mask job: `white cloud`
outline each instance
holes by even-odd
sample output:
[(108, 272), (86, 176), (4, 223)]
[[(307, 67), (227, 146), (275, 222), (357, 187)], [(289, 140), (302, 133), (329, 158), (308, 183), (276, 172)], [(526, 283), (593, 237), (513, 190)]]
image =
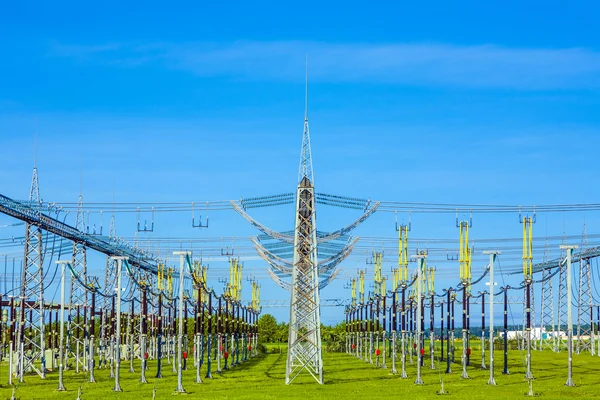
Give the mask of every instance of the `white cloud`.
[(425, 86), (454, 86), (472, 88), (496, 88), (533, 90), (583, 88), (600, 89), (600, 52), (582, 48), (546, 49), (507, 48), (491, 45), (462, 46), (443, 44), (383, 44), (351, 43), (337, 44), (317, 42), (289, 41), (263, 42), (242, 41), (224, 44), (210, 43), (183, 43), (75, 45), (54, 44), (51, 53), (56, 56), (70, 57), (91, 62), (133, 67), (148, 64), (189, 71), (200, 76), (222, 76), (240, 79), (297, 81), (303, 79), (305, 54), (309, 56), (310, 75), (312, 80), (328, 82), (362, 82)]

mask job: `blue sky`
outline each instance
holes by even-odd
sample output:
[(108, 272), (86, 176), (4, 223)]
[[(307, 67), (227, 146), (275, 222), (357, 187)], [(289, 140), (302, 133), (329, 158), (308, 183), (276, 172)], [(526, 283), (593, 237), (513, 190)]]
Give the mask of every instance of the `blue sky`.
[[(1, 193), (16, 198), (27, 198), (35, 152), (43, 199), (60, 202), (77, 201), (82, 174), (84, 200), (95, 201), (127, 201), (137, 202), (221, 200), (294, 191), (304, 110), (304, 57), (309, 55), (311, 131), (317, 191), (382, 200), (466, 203), (526, 204), (591, 203), (598, 197), (596, 152), (600, 141), (600, 45), (596, 24), (600, 6), (593, 2), (504, 2), (501, 6), (478, 2), (449, 3), (432, 1), (406, 4), (391, 2), (374, 5), (340, 3), (304, 2), (291, 6), (276, 2), (242, 2), (238, 4), (140, 3), (103, 2), (101, 6), (76, 2), (6, 5), (0, 16), (0, 135), (3, 141), (0, 168)], [(165, 218), (157, 226), (158, 236), (247, 236), (254, 233), (236, 214), (218, 212), (207, 231), (191, 231), (187, 221)], [(580, 233), (584, 219), (593, 234), (597, 214), (539, 215), (536, 236)], [(520, 227), (516, 216), (476, 216), (473, 237), (519, 237)], [(454, 216), (412, 216), (415, 238), (455, 238)], [(356, 232), (363, 237), (394, 237), (394, 215), (377, 214)], [(323, 292), (324, 298), (345, 297), (343, 282), (365, 257), (362, 253), (346, 263), (344, 277)], [(293, 221), (292, 211), (284, 206), (273, 213), (256, 212), (277, 229), (289, 229)], [(318, 215), (324, 229), (333, 229), (357, 217), (351, 213), (334, 214), (325, 209)], [(118, 221), (119, 235), (133, 236), (135, 216)], [(277, 299), (288, 296), (265, 280), (263, 297)], [(340, 318), (340, 310), (323, 312), (326, 323)], [(248, 270), (263, 270), (259, 262), (248, 260)], [(439, 259), (440, 267), (452, 270), (459, 267)], [(390, 249), (386, 269), (395, 264)], [(0, 232), (0, 237), (19, 233)]]

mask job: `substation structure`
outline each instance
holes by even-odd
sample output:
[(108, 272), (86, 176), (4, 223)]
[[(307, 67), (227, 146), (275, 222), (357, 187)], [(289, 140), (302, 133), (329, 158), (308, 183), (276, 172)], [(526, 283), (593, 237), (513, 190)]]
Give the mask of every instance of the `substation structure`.
[[(88, 228), (81, 195), (76, 207), (75, 226), (65, 223), (68, 213), (59, 205), (41, 201), (36, 167), (28, 201), (19, 201), (0, 195), (0, 213), (16, 219), (25, 225), (20, 286), (14, 286), (0, 296), (2, 333), (0, 357), (9, 361), (8, 381), (11, 385), (59, 370), (59, 390), (65, 390), (63, 374), (66, 370), (88, 373), (90, 382), (95, 382), (94, 370), (109, 368), (115, 391), (120, 391), (121, 365), (147, 382), (149, 359), (157, 367), (151, 373), (159, 379), (169, 370), (179, 376), (175, 393), (183, 393), (182, 375), (193, 365), (197, 383), (257, 355), (260, 284), (252, 279), (252, 301), (242, 302), (242, 263), (228, 251), (220, 253), (229, 257), (230, 275), (222, 294), (217, 294), (207, 283), (207, 267), (181, 244), (173, 254), (180, 262), (173, 264), (117, 236), (113, 212), (108, 237)], [(532, 229), (536, 217), (520, 216), (521, 206), (460, 205), (461, 211), (509, 213), (518, 210), (523, 233), (523, 283), (517, 287), (495, 287), (494, 264), (501, 252), (488, 249), (490, 260), (482, 275), (473, 280), (471, 271), (473, 251), (468, 234), (473, 220), (455, 222), (459, 232), (459, 253), (449, 259), (459, 261), (459, 282), (439, 292), (434, 286), (435, 268), (428, 266), (428, 250), (409, 253), (408, 238), (411, 224), (398, 226), (398, 267), (393, 269), (391, 290), (383, 273), (383, 253), (374, 252), (370, 261), (374, 269), (374, 290), (365, 297), (365, 270), (352, 280), (352, 301), (346, 308), (346, 352), (405, 378), (409, 377), (407, 363), (417, 365), (415, 384), (423, 384), (420, 368), (445, 363), (445, 372), (451, 373), (455, 361), (460, 360), (461, 376), (468, 379), (471, 366), (471, 340), (481, 340), (482, 362), (478, 368), (490, 368), (490, 384), (494, 385), (494, 341), (499, 330), (504, 350), (503, 373), (508, 373), (507, 357), (509, 340), (527, 351), (526, 377), (531, 383), (535, 370), (529, 354), (536, 350), (600, 353), (600, 306), (593, 304), (591, 264), (600, 256), (600, 247), (588, 247), (586, 236), (577, 250), (565, 242), (562, 257), (533, 264)], [(338, 277), (342, 263), (354, 250), (359, 239), (350, 233), (376, 212), (458, 213), (457, 205), (416, 203), (383, 202), (316, 192), (313, 171), (308, 115), (306, 107), (296, 192), (206, 203), (206, 209), (233, 210), (261, 232), (250, 240), (258, 255), (267, 263), (269, 276), (289, 293), (290, 319), (286, 368), (287, 385), (303, 373), (324, 384), (321, 336), (321, 306), (346, 304), (334, 299), (321, 301), (320, 291)], [(257, 221), (247, 210), (294, 203), (293, 230), (277, 231)], [(345, 227), (330, 231), (317, 230), (317, 204), (361, 211), (357, 218)], [(192, 228), (207, 228), (209, 223), (195, 220), (195, 203), (159, 203), (155, 212), (192, 212)], [(105, 256), (103, 277), (88, 275), (88, 252), (95, 251)], [(471, 336), (470, 306), (481, 304), (483, 332), (479, 339)], [(508, 318), (509, 304), (523, 304), (522, 328), (509, 333)], [(541, 206), (543, 212), (599, 210), (600, 204)], [(576, 332), (573, 328), (573, 263), (579, 268)], [(494, 303), (504, 305), (504, 320), (501, 329), (494, 328)], [(533, 305), (536, 288), (541, 297), (538, 328)], [(137, 232), (153, 232), (154, 224), (141, 223), (139, 206)], [(49, 302), (48, 289), (60, 290), (61, 302)], [(455, 307), (461, 307), (461, 331), (455, 330)], [(489, 291), (474, 290), (489, 276)], [(461, 354), (454, 352), (457, 340), (463, 343)], [(416, 262), (415, 272), (409, 275), (409, 262)], [(573, 385), (569, 366), (566, 385)], [(510, 300), (521, 292), (524, 300)], [(436, 355), (435, 341), (442, 345)]]
[[(324, 384), (320, 324), (320, 310), (321, 304), (320, 291), (334, 280), (340, 271), (340, 263), (350, 255), (358, 239), (352, 237), (350, 233), (376, 211), (380, 203), (367, 200), (315, 192), (307, 109), (305, 111), (304, 126), (297, 189), (296, 193), (243, 199), (239, 202), (231, 201), (232, 207), (251, 224), (263, 233), (251, 239), (258, 254), (269, 266), (268, 272), (272, 279), (281, 287), (290, 292), (290, 317), (286, 374), (286, 384), (290, 384), (299, 375), (305, 373), (311, 376), (320, 384)], [(246, 209), (282, 205), (295, 204), (294, 227), (292, 231), (278, 232), (260, 223), (247, 213)], [(363, 214), (349, 225), (332, 232), (317, 230), (316, 217), (316, 207), (318, 203), (329, 206), (362, 210)]]
[[(63, 373), (68, 370), (85, 373), (89, 382), (95, 382), (94, 370), (109, 368), (115, 391), (121, 391), (120, 378), (123, 370), (139, 374), (141, 383), (146, 383), (149, 375), (159, 378), (168, 373), (178, 374), (178, 383), (175, 392), (185, 392), (182, 382), (182, 373), (195, 374), (197, 383), (236, 366), (257, 354), (258, 333), (257, 324), (260, 309), (260, 284), (252, 280), (252, 301), (242, 302), (242, 265), (237, 258), (230, 258), (230, 278), (221, 294), (217, 294), (207, 283), (207, 268), (188, 251), (175, 252), (179, 265), (167, 266), (165, 261), (117, 237), (113, 214), (109, 237), (87, 232), (82, 225), (84, 213), (80, 196), (75, 227), (68, 225), (60, 217), (60, 209), (41, 201), (36, 167), (34, 170), (30, 198), (26, 201), (19, 201), (0, 195), (0, 212), (24, 222), (25, 230), (21, 286), (0, 295), (1, 341), (0, 357), (8, 362), (7, 382), (15, 387), (27, 380), (44, 379), (47, 373), (59, 371), (58, 390), (67, 390)], [(90, 249), (106, 255), (105, 273), (102, 284), (100, 278), (87, 273), (87, 256)], [(47, 289), (52, 283), (60, 293), (60, 303), (47, 301)], [(153, 360), (153, 371), (148, 366), (148, 360)], [(53, 275), (52, 282), (45, 278)]]
[[(207, 284), (205, 266), (188, 252), (174, 252), (181, 257), (180, 267), (165, 267), (165, 261), (137, 246), (137, 232), (153, 232), (155, 207), (152, 207), (152, 224), (141, 223), (139, 206), (136, 239), (133, 246), (116, 235), (113, 209), (109, 237), (98, 234), (86, 224), (82, 198), (79, 198), (75, 227), (68, 225), (61, 206), (42, 202), (39, 193), (37, 171), (35, 167), (29, 201), (19, 201), (0, 195), (0, 212), (24, 222), (26, 226), (22, 286), (21, 293), (6, 293), (0, 305), (10, 310), (10, 319), (4, 322), (8, 344), (5, 348), (10, 361), (9, 382), (15, 378), (22, 382), (27, 373), (35, 373), (42, 378), (51, 369), (82, 371), (89, 373), (92, 383), (94, 368), (110, 368), (116, 391), (120, 391), (119, 374), (121, 361), (127, 362), (132, 373), (136, 357), (145, 365), (147, 359), (157, 359), (156, 377), (161, 377), (164, 359), (180, 377), (176, 392), (182, 392), (181, 371), (186, 370), (188, 349), (192, 347), (197, 374), (196, 382), (201, 382), (200, 367), (206, 362), (206, 377), (211, 377), (211, 358), (207, 356), (213, 351), (219, 372), (256, 353), (260, 287), (257, 281), (252, 282), (253, 294), (251, 303), (244, 305), (241, 300), (241, 265), (237, 259), (231, 259), (231, 276), (223, 294), (218, 296)], [(290, 292), (290, 323), (286, 369), (286, 383), (290, 383), (300, 374), (307, 373), (319, 383), (324, 383), (320, 326), (320, 291), (334, 280), (340, 271), (340, 263), (350, 255), (357, 241), (349, 234), (378, 209), (380, 202), (315, 192), (307, 108), (306, 107), (297, 188), (296, 192), (270, 196), (211, 202), (211, 209), (234, 210), (262, 233), (251, 239), (256, 252), (269, 265), (268, 274), (280, 286)], [(264, 226), (248, 214), (246, 210), (295, 203), (294, 230), (279, 232)], [(318, 231), (316, 223), (316, 204), (363, 211), (361, 215), (348, 225), (334, 231)], [(46, 276), (51, 269), (55, 277), (61, 269), (61, 281), (68, 281), (68, 291), (61, 285), (61, 303), (51, 305), (45, 300)], [(87, 250), (93, 250), (106, 255), (104, 283), (87, 273)], [(191, 202), (192, 228), (208, 227), (208, 222), (195, 221), (195, 204)], [(184, 321), (195, 315), (195, 328), (192, 334)], [(173, 209), (162, 205), (155, 211), (185, 211), (179, 204)], [(48, 267), (56, 258), (61, 268)], [(144, 366), (139, 380), (146, 382)], [(69, 253), (69, 258), (64, 260), (63, 253)], [(64, 390), (62, 377), (59, 389)]]
[[(365, 295), (365, 268), (350, 280), (351, 298), (345, 308), (346, 336), (345, 352), (375, 366), (386, 369), (404, 379), (413, 374), (415, 385), (423, 384), (421, 368), (440, 369), (446, 373), (461, 372), (461, 378), (469, 379), (470, 368), (490, 369), (488, 384), (496, 386), (495, 370), (509, 375), (508, 360), (509, 344), (526, 353), (524, 363), (525, 377), (529, 383), (529, 395), (534, 395), (531, 383), (536, 372), (531, 360), (532, 351), (566, 352), (565, 357), (568, 361), (568, 369), (564, 372), (565, 386), (574, 386), (572, 375), (572, 355), (588, 352), (592, 355), (600, 355), (600, 306), (593, 303), (591, 266), (600, 256), (600, 247), (588, 247), (585, 226), (581, 246), (562, 244), (562, 257), (533, 264), (532, 232), (536, 214), (532, 217), (519, 215), (523, 235), (522, 242), (523, 281), (518, 287), (504, 286), (497, 288), (494, 276), (494, 267), (502, 253), (492, 249), (482, 252), (490, 257), (482, 275), (472, 280), (471, 270), (473, 249), (469, 243), (469, 230), (473, 220), (456, 222), (460, 234), (458, 255), (447, 259), (458, 261), (460, 280), (455, 285), (436, 292), (435, 283), (435, 268), (427, 266), (427, 250), (422, 250), (411, 256), (408, 252), (408, 237), (411, 224), (398, 226), (398, 266), (392, 269), (392, 288), (386, 290), (386, 278), (382, 272), (382, 252), (374, 252), (367, 264), (373, 264), (373, 290)], [(481, 307), (481, 337), (471, 335), (471, 307), (474, 303)], [(509, 326), (510, 306), (523, 307), (523, 320), (519, 328)], [(534, 291), (541, 293), (541, 310), (537, 324), (534, 312)], [(502, 305), (503, 324), (494, 327), (494, 305)], [(481, 365), (471, 365), (472, 347), (476, 347), (481, 353)], [(495, 367), (494, 347), (502, 349), (501, 366)], [(409, 274), (409, 264), (412, 260), (418, 265)], [(573, 287), (573, 276), (578, 276), (578, 287)], [(558, 296), (552, 294), (558, 279)], [(455, 348), (456, 342), (461, 344), (460, 355)], [(478, 341), (478, 346), (471, 346), (473, 341)], [(577, 319), (574, 325), (574, 311)], [(440, 394), (444, 393), (443, 383)]]

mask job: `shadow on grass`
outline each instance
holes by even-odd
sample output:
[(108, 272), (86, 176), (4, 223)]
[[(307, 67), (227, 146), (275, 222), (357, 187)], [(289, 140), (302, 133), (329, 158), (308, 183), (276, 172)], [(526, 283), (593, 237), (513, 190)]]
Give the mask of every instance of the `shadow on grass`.
[(265, 376), (266, 376), (272, 379), (281, 379), (281, 374), (275, 374), (271, 372), (277, 369), (276, 365), (282, 363), (283, 353), (276, 353), (274, 354), (278, 354), (274, 361), (270, 365), (265, 372)]

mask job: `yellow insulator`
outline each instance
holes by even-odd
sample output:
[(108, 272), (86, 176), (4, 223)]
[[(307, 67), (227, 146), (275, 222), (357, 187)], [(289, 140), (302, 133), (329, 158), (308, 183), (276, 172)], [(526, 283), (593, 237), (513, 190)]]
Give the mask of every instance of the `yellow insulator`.
[(435, 292), (434, 285), (434, 278), (435, 268), (431, 267), (429, 268), (428, 269), (428, 283), (427, 287), (429, 295), (433, 294)]
[(462, 284), (468, 284), (471, 279), (471, 272), (472, 250), (469, 244), (469, 232), (470, 222), (465, 221), (461, 221), (459, 224), (460, 233), (459, 246), (459, 255), (460, 277)]
[(168, 268), (167, 271), (167, 289), (170, 295), (172, 295), (173, 291), (173, 272), (174, 272), (173, 268)]
[(359, 303), (364, 304), (365, 300), (364, 293), (365, 295), (365, 270), (360, 270), (359, 273)]
[(408, 265), (409, 261), (408, 248), (408, 233), (409, 231), (408, 226), (400, 226), (398, 230), (399, 234), (399, 250), (398, 265), (400, 269), (400, 282), (405, 283), (409, 280), (408, 273)]
[(522, 256), (523, 262), (523, 273), (525, 279), (531, 279), (533, 272), (533, 246), (532, 229), (534, 221), (532, 217), (524, 217), (521, 221), (523, 228), (523, 252)]
[(165, 267), (163, 263), (159, 263), (158, 265), (157, 284), (158, 290), (160, 291), (164, 290), (164, 283)]

